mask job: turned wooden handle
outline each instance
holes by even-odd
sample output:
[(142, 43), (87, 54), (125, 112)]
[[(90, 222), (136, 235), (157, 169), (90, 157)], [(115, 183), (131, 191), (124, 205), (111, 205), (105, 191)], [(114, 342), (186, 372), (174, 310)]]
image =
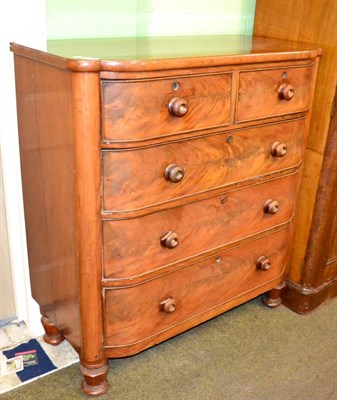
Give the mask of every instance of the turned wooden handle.
[(168, 107), (169, 113), (173, 116), (179, 117), (183, 117), (188, 111), (188, 105), (186, 100), (181, 98), (175, 97), (169, 102)]
[(169, 231), (163, 235), (160, 240), (162, 245), (163, 246), (169, 249), (172, 249), (178, 246), (179, 242), (178, 235), (176, 232), (172, 231)]
[(279, 205), (278, 201), (270, 199), (265, 202), (264, 209), (265, 212), (271, 214), (276, 214), (279, 210)]
[(166, 180), (176, 183), (182, 180), (184, 176), (184, 171), (183, 167), (179, 166), (175, 164), (171, 164), (166, 167), (164, 175), (165, 175)]
[(294, 88), (292, 85), (288, 84), (284, 84), (279, 87), (278, 92), (279, 98), (282, 99), (289, 101), (290, 100), (293, 98), (295, 93)]
[(287, 146), (284, 144), (278, 141), (272, 144), (271, 151), (272, 156), (277, 157), (282, 157), (286, 155), (287, 151)]
[(160, 303), (160, 307), (161, 311), (162, 311), (169, 314), (174, 312), (176, 309), (176, 303), (175, 299), (170, 297), (166, 299), (161, 302)]
[(269, 259), (265, 256), (261, 256), (258, 260), (256, 264), (257, 264), (258, 269), (265, 271), (269, 270), (271, 266), (271, 263)]

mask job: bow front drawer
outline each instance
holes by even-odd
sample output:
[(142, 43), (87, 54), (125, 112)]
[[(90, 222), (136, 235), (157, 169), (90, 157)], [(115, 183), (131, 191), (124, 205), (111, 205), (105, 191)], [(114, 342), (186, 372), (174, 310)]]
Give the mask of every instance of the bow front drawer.
[(105, 279), (137, 278), (150, 272), (162, 270), (197, 255), (204, 254), (220, 248), (229, 243), (234, 242), (290, 221), (293, 215), (293, 207), (298, 179), (298, 173), (292, 175), (261, 184), (256, 184), (247, 188), (236, 190), (192, 203), (140, 217), (121, 220), (103, 220), (103, 243), (104, 275)]
[[(222, 312), (226, 309), (230, 308), (229, 301), (236, 297), (243, 296), (253, 292), (255, 296), (271, 287), (276, 279), (280, 279), (284, 273), (287, 251), (289, 230), (285, 229), (240, 247), (231, 250), (139, 285), (131, 287), (105, 290), (105, 346), (115, 347), (116, 356), (121, 355), (133, 354), (147, 346), (144, 342), (149, 341), (155, 342), (153, 336), (174, 329), (176, 334)], [(172, 336), (172, 332), (166, 333)]]
[(248, 71), (242, 71), (239, 75), (239, 85), (236, 121), (241, 122), (250, 120), (259, 119), (305, 111), (309, 108), (313, 83), (314, 64), (308, 66), (294, 67)]
[(117, 214), (121, 214), (156, 206), (214, 189), (232, 185), (236, 182), (240, 182), (296, 166), (302, 161), (302, 146), (305, 130), (306, 119), (289, 122), (231, 132), (153, 147), (123, 151), (104, 151), (102, 156), (103, 160), (103, 209)]
[(102, 81), (102, 88), (103, 140), (114, 142), (123, 142), (128, 141), (135, 142), (160, 137), (166, 137), (182, 133), (187, 133), (198, 130), (230, 124), (231, 104), (232, 73), (217, 73), (219, 74), (184, 77), (180, 76), (168, 79), (128, 80)]

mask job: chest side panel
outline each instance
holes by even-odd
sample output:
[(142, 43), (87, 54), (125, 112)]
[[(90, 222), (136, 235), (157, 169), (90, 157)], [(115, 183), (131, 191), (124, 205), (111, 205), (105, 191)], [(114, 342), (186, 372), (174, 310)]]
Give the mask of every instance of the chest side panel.
[(42, 314), (50, 318), (76, 347), (80, 347), (79, 307), (78, 309), (78, 275), (76, 251), (76, 218), (75, 169), (71, 85), (71, 72), (63, 70), (16, 55), (15, 61), (19, 133), (21, 166), (30, 275), (33, 296), (39, 304)]

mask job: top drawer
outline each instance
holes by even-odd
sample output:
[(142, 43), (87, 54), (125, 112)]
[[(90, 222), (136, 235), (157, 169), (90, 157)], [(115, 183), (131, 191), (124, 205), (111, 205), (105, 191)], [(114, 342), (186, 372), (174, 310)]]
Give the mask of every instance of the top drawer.
[(172, 135), (180, 133), (230, 124), (232, 73), (219, 73), (219, 74), (184, 77), (175, 77), (168, 79), (162, 79), (102, 81), (103, 117), (103, 139), (114, 142), (137, 141)]
[(239, 122), (294, 113), (304, 111), (308, 108), (310, 103), (313, 72), (314, 64), (308, 66), (259, 70), (249, 71), (242, 71), (239, 75), (239, 86), (237, 108), (236, 121)]

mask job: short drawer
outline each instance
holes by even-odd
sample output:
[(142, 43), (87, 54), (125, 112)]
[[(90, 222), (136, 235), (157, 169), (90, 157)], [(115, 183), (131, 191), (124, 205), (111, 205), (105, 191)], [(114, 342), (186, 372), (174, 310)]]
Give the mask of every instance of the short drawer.
[(146, 139), (153, 139), (159, 136), (169, 136), (181, 133), (230, 124), (232, 73), (222, 73), (220, 74), (195, 76), (187, 77), (177, 77), (170, 79), (153, 79), (138, 81), (127, 80), (113, 81), (102, 81), (102, 96), (103, 140), (120, 142), (129, 141), (140, 141)]
[[(153, 336), (161, 334), (170, 329), (174, 329), (173, 335), (179, 333), (224, 311), (228, 302), (234, 299), (236, 305), (240, 304), (240, 296), (245, 298), (241, 302), (245, 301), (269, 289), (284, 277), (289, 231), (285, 229), (268, 236), (182, 269), (170, 273), (137, 286), (105, 290), (105, 346), (128, 346), (137, 345), (138, 349), (142, 347), (139, 343), (149, 338), (154, 341)], [(267, 263), (261, 264), (262, 257), (267, 258)], [(132, 351), (124, 350), (126, 354)]]
[(270, 69), (255, 71), (242, 71), (239, 75), (239, 85), (236, 121), (239, 122), (276, 116), (299, 112), (307, 110), (310, 104), (312, 88), (312, 83), (314, 64), (309, 66), (299, 67)]
[[(234, 242), (238, 240), (268, 229), (276, 225), (284, 223), (292, 218), (298, 180), (298, 173), (268, 182), (243, 189), (235, 190), (200, 201), (136, 218), (121, 220), (103, 220), (103, 241), (104, 277), (108, 279), (134, 277), (164, 268), (192, 257), (221, 247), (230, 242)], [(279, 206), (269, 208), (266, 204), (269, 200), (276, 201)]]
[(299, 120), (290, 122), (210, 136), (206, 138), (192, 139), (181, 142), (140, 149), (124, 151), (103, 151), (103, 209), (110, 212), (121, 213), (150, 207), (214, 189), (228, 186), (234, 183), (295, 166), (301, 162), (306, 120)]

